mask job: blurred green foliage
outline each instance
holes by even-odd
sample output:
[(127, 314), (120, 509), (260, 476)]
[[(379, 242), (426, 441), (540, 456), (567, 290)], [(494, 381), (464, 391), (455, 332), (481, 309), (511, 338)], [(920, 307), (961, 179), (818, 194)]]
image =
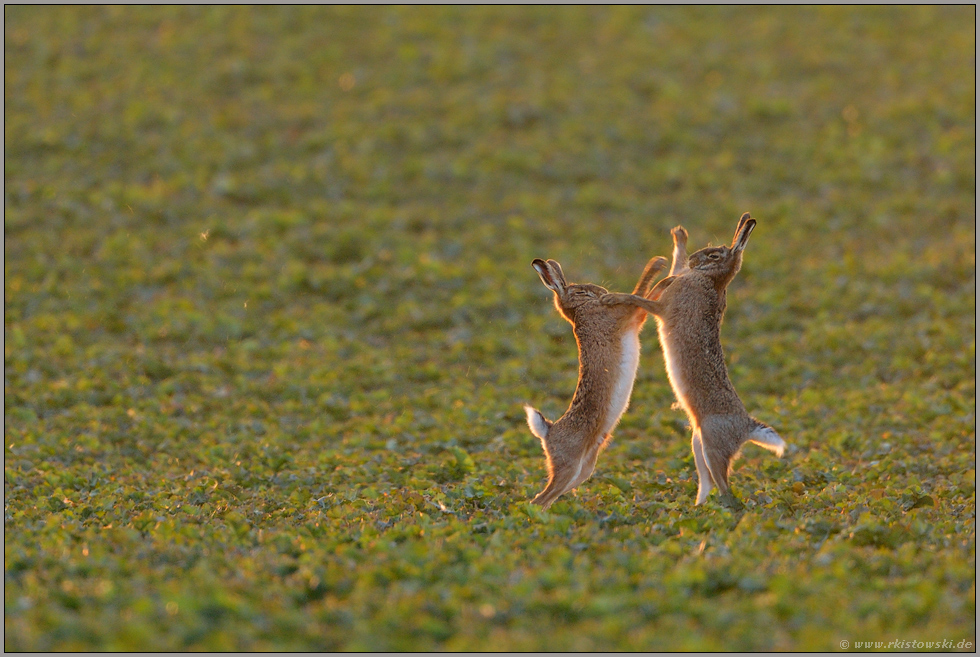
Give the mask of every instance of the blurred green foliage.
[[(828, 650), (847, 640), (975, 637), (975, 7), (6, 7), (4, 11), (4, 464), (5, 650)], [(528, 263), (536, 256), (558, 259), (571, 279), (629, 290), (649, 256), (670, 253), (669, 227), (686, 224), (694, 247), (726, 241), (743, 210), (759, 220), (742, 272), (732, 286), (723, 337), (733, 380), (751, 412), (774, 425), (793, 447), (781, 461), (748, 447), (732, 479), (749, 510), (738, 519), (715, 502), (693, 509), (696, 484), (687, 428), (673, 402), (651, 322), (631, 407), (592, 479), (544, 513), (525, 504), (546, 479), (540, 446), (523, 425), (521, 403), (530, 400), (555, 420), (572, 396), (577, 370), (574, 340)]]

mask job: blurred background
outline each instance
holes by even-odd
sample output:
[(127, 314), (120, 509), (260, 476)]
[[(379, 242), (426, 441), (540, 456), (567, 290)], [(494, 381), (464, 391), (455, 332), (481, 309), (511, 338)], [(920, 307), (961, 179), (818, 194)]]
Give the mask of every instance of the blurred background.
[(6, 13), (5, 149), (5, 325), (22, 347), (154, 344), (165, 358), (229, 343), (281, 348), (282, 343), (384, 347), (409, 341), (423, 363), (486, 356), (488, 365), (526, 350), (527, 330), (568, 331), (548, 316), (547, 295), (527, 263), (535, 256), (562, 261), (571, 279), (629, 288), (649, 256), (669, 253), (669, 227), (682, 222), (692, 231), (692, 247), (729, 240), (740, 212), (750, 211), (761, 223), (747, 266), (757, 277), (755, 298), (769, 300), (769, 321), (789, 323), (820, 310), (837, 311), (842, 295), (867, 314), (879, 303), (914, 302), (912, 270), (943, 288), (972, 278), (975, 204), (973, 32), (965, 28), (970, 8), (390, 8), (105, 8), (47, 9), (10, 7)]
[[(732, 377), (750, 411), (778, 427), (790, 443), (829, 462), (878, 459), (882, 439), (912, 454), (943, 452), (953, 492), (975, 439), (975, 7), (8, 7), (4, 9), (5, 62), (4, 159), (5, 498), (8, 559), (32, 559), (43, 515), (63, 514), (91, 544), (113, 545), (95, 527), (152, 527), (169, 503), (193, 506), (213, 531), (282, 533), (329, 502), (408, 490), (492, 524), (500, 506), (528, 499), (545, 480), (540, 448), (522, 425), (521, 403), (530, 401), (556, 419), (571, 398), (578, 368), (573, 337), (529, 263), (535, 256), (560, 260), (569, 279), (628, 291), (650, 256), (670, 254), (670, 228), (681, 222), (691, 233), (691, 249), (729, 241), (742, 211), (758, 219), (742, 272), (732, 285), (723, 337)], [(633, 403), (604, 467), (683, 504), (694, 498), (686, 479), (655, 485), (657, 467), (673, 477), (692, 469), (683, 418), (674, 410), (651, 322)], [(35, 596), (36, 606), (5, 613), (5, 645), (16, 650), (60, 647), (43, 628), (64, 627), (45, 602), (48, 586), (17, 581), (14, 595)], [(193, 502), (166, 486), (180, 476), (189, 486), (226, 481), (233, 497)], [(125, 596), (93, 606), (90, 621), (105, 628), (113, 604), (127, 605)], [(370, 644), (371, 635), (351, 630), (326, 649)], [(389, 512), (369, 504), (353, 526)], [(657, 644), (574, 644), (633, 649)]]

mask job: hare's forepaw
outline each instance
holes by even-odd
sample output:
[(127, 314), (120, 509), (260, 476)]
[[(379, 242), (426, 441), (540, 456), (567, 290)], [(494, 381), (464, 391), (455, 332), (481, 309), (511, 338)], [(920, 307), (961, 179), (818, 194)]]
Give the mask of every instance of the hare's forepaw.
[(686, 244), (688, 239), (688, 234), (686, 230), (683, 226), (678, 225), (671, 230), (671, 233), (675, 244)]
[(639, 298), (632, 294), (618, 293), (606, 293), (599, 298), (600, 304), (608, 307), (621, 305), (636, 306)]

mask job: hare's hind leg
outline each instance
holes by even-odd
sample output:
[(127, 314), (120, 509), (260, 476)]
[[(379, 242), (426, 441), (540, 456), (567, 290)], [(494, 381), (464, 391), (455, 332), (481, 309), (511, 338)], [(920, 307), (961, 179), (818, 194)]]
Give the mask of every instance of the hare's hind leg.
[(546, 487), (531, 500), (532, 504), (538, 505), (546, 509), (560, 496), (568, 489), (568, 484), (575, 473), (571, 471), (565, 471), (550, 478)]
[(729, 476), (730, 466), (735, 453), (725, 449), (709, 436), (702, 438), (703, 456), (712, 481), (719, 491), (722, 504), (735, 510), (742, 509), (742, 504), (732, 493), (729, 483)]
[(700, 429), (695, 429), (692, 438), (692, 453), (693, 451), (698, 477), (698, 491), (696, 501), (696, 506), (703, 504), (706, 500), (713, 486), (712, 476), (704, 458)]
[(560, 496), (575, 486), (574, 482), (581, 468), (580, 459), (573, 459), (561, 462), (551, 461), (549, 469), (549, 479), (546, 486), (531, 502), (546, 509)]
[(599, 443), (589, 449), (581, 456), (578, 466), (578, 471), (568, 488), (568, 491), (576, 487), (591, 477), (594, 471), (598, 456), (602, 443)]
[(602, 443), (598, 443), (586, 449), (577, 457), (573, 457), (560, 464), (556, 462), (552, 464), (552, 472), (546, 488), (533, 499), (532, 503), (540, 505), (547, 509), (557, 498), (581, 484), (591, 476), (594, 471), (598, 456)]

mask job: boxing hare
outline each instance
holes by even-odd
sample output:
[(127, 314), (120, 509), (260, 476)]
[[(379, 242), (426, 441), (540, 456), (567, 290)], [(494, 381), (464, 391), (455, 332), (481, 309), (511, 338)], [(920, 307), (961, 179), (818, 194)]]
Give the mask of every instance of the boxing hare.
[[(588, 479), (594, 470), (598, 454), (611, 438), (611, 433), (628, 405), (639, 362), (639, 333), (646, 319), (646, 312), (636, 307), (631, 298), (641, 299), (651, 292), (653, 277), (667, 265), (666, 258), (656, 257), (648, 262), (632, 294), (612, 294), (598, 285), (566, 283), (560, 264), (553, 260), (536, 259), (531, 263), (544, 284), (554, 292), (554, 303), (560, 314), (572, 324), (579, 352), (579, 379), (571, 404), (563, 416), (553, 423), (530, 405), (525, 406), (528, 424), (533, 435), (540, 439), (546, 456), (549, 483), (531, 502), (546, 508), (560, 496)], [(664, 280), (657, 284), (660, 289), (669, 284)]]
[(681, 226), (674, 229), (674, 259), (671, 282), (656, 299), (660, 307), (652, 306), (649, 299), (637, 296), (630, 299), (618, 299), (616, 303), (632, 303), (655, 314), (668, 377), (680, 405), (687, 413), (693, 430), (692, 445), (699, 481), (696, 505), (704, 504), (713, 485), (718, 488), (724, 504), (734, 508), (742, 507), (728, 485), (731, 463), (745, 442), (752, 442), (781, 456), (786, 444), (772, 428), (749, 415), (729, 379), (720, 340), (720, 326), (726, 306), (726, 289), (741, 267), (743, 251), (757, 222), (746, 212), (740, 220), (731, 246), (709, 247), (696, 252), (683, 264), (687, 233)]

